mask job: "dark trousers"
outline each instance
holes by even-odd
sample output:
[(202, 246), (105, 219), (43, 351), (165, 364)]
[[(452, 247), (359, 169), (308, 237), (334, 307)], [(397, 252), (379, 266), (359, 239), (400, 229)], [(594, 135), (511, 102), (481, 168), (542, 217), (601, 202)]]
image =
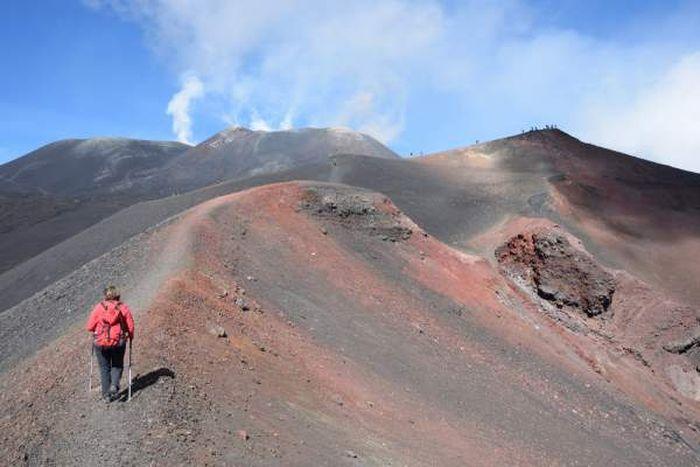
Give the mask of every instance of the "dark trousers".
[(109, 394), (111, 386), (115, 392), (119, 391), (120, 381), (122, 374), (126, 344), (125, 342), (113, 347), (102, 347), (95, 345), (94, 349), (100, 369), (101, 387), (102, 395), (106, 398)]

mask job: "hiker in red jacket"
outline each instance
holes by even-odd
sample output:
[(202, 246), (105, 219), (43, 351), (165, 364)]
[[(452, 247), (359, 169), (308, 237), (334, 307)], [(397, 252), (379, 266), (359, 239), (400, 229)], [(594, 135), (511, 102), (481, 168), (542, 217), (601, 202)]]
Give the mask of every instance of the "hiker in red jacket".
[(120, 294), (116, 287), (110, 285), (104, 289), (104, 299), (94, 307), (87, 322), (86, 329), (93, 334), (93, 349), (99, 363), (100, 371), (102, 396), (106, 401), (111, 402), (117, 398), (123, 367), (127, 339), (133, 339), (134, 331), (134, 324), (132, 315), (127, 305), (120, 301)]

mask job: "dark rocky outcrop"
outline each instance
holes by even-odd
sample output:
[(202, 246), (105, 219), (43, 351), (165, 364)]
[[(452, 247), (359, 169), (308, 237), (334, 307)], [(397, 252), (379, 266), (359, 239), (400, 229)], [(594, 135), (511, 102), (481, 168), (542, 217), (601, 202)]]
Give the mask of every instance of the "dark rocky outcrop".
[(396, 242), (409, 239), (413, 233), (412, 229), (406, 226), (401, 222), (400, 213), (387, 198), (380, 198), (375, 194), (347, 190), (329, 186), (327, 187), (315, 187), (305, 192), (300, 207), (333, 223), (340, 224), (348, 228), (367, 231), (370, 235), (378, 236), (384, 241)]
[(681, 338), (674, 340), (663, 345), (664, 350), (676, 354), (681, 354), (685, 353), (694, 347), (700, 344), (700, 328), (696, 328), (691, 334)]
[(539, 232), (518, 234), (496, 250), (496, 258), (504, 271), (532, 288), (538, 296), (560, 308), (569, 307), (583, 312), (590, 317), (599, 315), (607, 310), (611, 303), (615, 287), (613, 276), (607, 272), (589, 257), (572, 246), (565, 236), (555, 230), (544, 230)]

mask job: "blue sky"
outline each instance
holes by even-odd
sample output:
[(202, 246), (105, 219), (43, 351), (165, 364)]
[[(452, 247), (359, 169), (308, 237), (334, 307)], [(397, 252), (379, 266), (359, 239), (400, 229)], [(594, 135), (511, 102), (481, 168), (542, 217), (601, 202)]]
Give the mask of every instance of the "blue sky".
[(298, 0), (249, 2), (236, 0), (159, 0), (148, 2), (121, 0), (5, 1), (0, 6), (0, 163), (57, 139), (110, 135), (154, 139), (180, 139), (195, 143), (232, 124), (268, 129), (308, 126), (348, 126), (374, 135), (402, 154), (435, 151), (511, 134), (536, 124), (554, 123), (585, 140), (686, 169), (700, 170), (700, 1), (594, 1), (510, 0), (499, 2), (480, 0), (446, 1), (430, 0), (340, 1)]

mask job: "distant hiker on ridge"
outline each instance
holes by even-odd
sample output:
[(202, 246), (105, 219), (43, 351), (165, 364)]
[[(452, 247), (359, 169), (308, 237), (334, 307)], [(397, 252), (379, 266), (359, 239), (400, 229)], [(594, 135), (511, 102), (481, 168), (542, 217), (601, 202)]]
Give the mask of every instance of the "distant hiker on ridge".
[(86, 325), (86, 329), (93, 334), (93, 347), (92, 351), (96, 354), (100, 369), (102, 398), (108, 402), (116, 400), (124, 365), (124, 358), (127, 340), (133, 339), (134, 331), (134, 323), (132, 315), (127, 305), (121, 302), (118, 289), (111, 285), (104, 288), (104, 299), (94, 307)]

